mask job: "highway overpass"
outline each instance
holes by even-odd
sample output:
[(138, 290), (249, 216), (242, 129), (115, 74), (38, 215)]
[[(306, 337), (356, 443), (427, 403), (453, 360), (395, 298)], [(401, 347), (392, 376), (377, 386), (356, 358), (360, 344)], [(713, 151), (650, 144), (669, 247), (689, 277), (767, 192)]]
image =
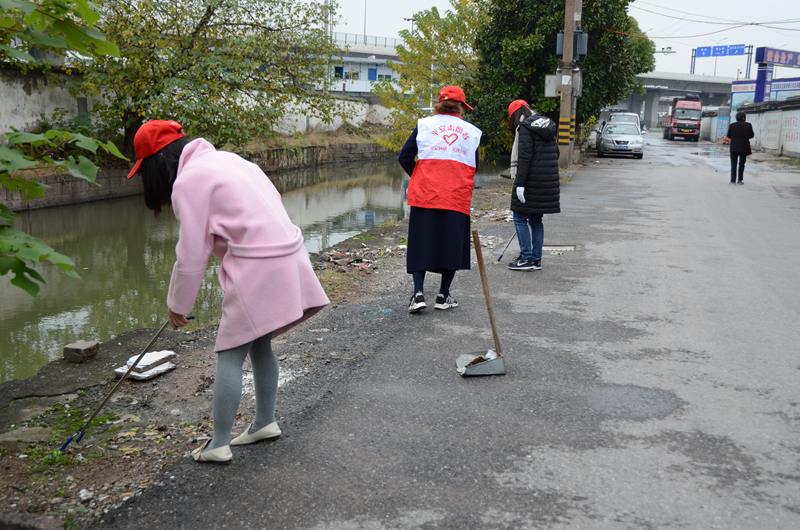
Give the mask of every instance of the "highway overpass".
[(635, 93), (615, 107), (639, 113), (643, 116), (642, 121), (647, 128), (657, 127), (659, 123), (659, 112), (666, 112), (672, 98), (689, 94), (695, 94), (702, 98), (704, 106), (720, 106), (728, 104), (731, 94), (731, 86), (735, 79), (730, 77), (661, 72), (651, 72), (637, 76), (647, 91), (642, 95)]

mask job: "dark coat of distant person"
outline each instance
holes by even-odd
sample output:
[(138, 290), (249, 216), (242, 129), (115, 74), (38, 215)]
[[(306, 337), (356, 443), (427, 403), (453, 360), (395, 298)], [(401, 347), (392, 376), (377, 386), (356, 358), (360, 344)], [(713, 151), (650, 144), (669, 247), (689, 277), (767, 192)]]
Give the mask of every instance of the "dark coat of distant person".
[(749, 140), (754, 137), (754, 132), (751, 122), (737, 120), (730, 125), (726, 136), (730, 139), (730, 153), (750, 154), (751, 150)]

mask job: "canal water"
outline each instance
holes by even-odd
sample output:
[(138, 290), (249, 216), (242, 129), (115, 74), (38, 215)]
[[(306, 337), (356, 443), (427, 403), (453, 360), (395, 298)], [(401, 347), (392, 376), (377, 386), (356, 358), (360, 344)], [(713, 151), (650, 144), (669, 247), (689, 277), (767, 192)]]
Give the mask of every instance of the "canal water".
[[(0, 382), (34, 376), (42, 366), (62, 356), (63, 346), (80, 339), (104, 342), (121, 333), (146, 327), (157, 328), (163, 324), (167, 310), (165, 300), (175, 254), (178, 226), (170, 210), (164, 211), (159, 222), (144, 206), (141, 196), (23, 212), (17, 227), (43, 240), (60, 252), (72, 258), (82, 279), (76, 280), (65, 276), (47, 264), (36, 266), (47, 281), (35, 301), (26, 293), (10, 284), (7, 277), (0, 277)], [(303, 231), (306, 249), (311, 252), (319, 251), (393, 218), (404, 218), (409, 210), (404, 197), (408, 178), (394, 159), (348, 165), (314, 167), (269, 174), (281, 194), (289, 216)], [(213, 256), (193, 311), (198, 327), (217, 321), (221, 313), (222, 293), (217, 282), (218, 261)], [(487, 164), (480, 171), (475, 181), (496, 177), (502, 169), (499, 165)]]

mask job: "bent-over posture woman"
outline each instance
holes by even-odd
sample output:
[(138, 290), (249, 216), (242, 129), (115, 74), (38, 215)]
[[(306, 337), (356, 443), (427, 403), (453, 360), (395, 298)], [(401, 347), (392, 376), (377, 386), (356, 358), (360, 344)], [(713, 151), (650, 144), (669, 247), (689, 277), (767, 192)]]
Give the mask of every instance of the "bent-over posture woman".
[[(180, 225), (176, 249), (177, 257), (172, 273), (167, 300), (169, 321), (174, 330), (189, 323), (184, 315), (190, 312), (199, 290), (211, 255), (220, 259), (219, 282), (224, 292), (223, 309), (215, 348), (218, 360), (213, 392), (214, 433), (212, 439), (193, 451), (193, 459), (199, 462), (229, 463), (233, 457), (229, 446), (277, 438), (281, 433), (274, 416), (279, 371), (278, 362), (270, 347), (272, 338), (316, 314), (329, 302), (311, 266), (300, 229), (290, 221), (277, 190), (259, 167), (232, 153), (218, 151), (204, 139), (188, 140), (177, 122), (152, 120), (139, 129), (134, 139), (137, 161), (127, 178), (142, 172), (145, 204), (158, 216), (164, 207), (171, 206)], [(230, 434), (241, 399), (243, 362), (249, 353), (253, 369), (256, 404), (255, 419), (244, 432), (231, 441)]]

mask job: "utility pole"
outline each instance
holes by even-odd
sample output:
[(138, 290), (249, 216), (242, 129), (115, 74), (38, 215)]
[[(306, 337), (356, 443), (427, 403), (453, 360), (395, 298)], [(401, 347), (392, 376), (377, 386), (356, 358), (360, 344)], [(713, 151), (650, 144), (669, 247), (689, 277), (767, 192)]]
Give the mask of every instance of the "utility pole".
[(566, 170), (570, 163), (572, 148), (570, 129), (573, 113), (573, 89), (572, 84), (573, 62), (573, 35), (575, 28), (576, 11), (575, 6), (576, 0), (566, 0), (565, 8), (563, 44), (563, 52), (560, 77), (561, 93), (560, 111), (558, 129), (559, 167)]

